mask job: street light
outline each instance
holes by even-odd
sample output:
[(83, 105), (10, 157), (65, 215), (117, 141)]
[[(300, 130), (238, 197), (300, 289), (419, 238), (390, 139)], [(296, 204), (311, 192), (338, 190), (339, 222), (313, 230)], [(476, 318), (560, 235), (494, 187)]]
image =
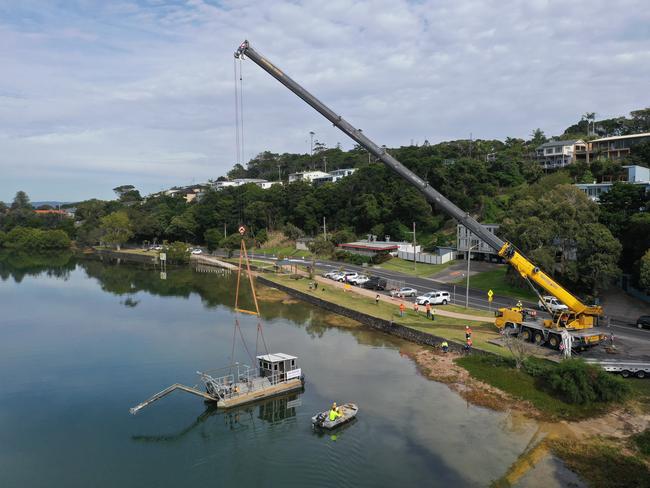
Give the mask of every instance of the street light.
[(471, 250), (478, 247), (480, 243), (477, 243), (472, 246), (468, 248), (467, 255), (466, 254), (467, 262), (467, 266), (466, 287), (466, 304), (465, 308), (468, 308), (469, 300), (469, 276), (470, 270), (471, 254)]

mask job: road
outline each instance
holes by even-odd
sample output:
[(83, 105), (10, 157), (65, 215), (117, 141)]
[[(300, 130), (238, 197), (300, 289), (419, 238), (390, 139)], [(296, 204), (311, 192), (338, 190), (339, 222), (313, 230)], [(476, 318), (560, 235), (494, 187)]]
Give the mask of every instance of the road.
[[(327, 271), (343, 269), (370, 275), (378, 276), (391, 281), (396, 286), (407, 286), (415, 288), (421, 294), (434, 290), (450, 291), (453, 303), (464, 307), (466, 300), (466, 288), (460, 285), (447, 284), (434, 279), (411, 276), (395, 271), (358, 266), (346, 263), (324, 260), (316, 260), (315, 265), (318, 272), (323, 273)], [(650, 359), (650, 330), (646, 329), (641, 330), (623, 319), (610, 318), (609, 325), (603, 325), (602, 329), (608, 333), (614, 333), (615, 343), (623, 355), (643, 359)], [(515, 305), (516, 299), (504, 296), (494, 295), (492, 303), (488, 303), (485, 291), (469, 288), (469, 307), (485, 310), (495, 310), (502, 307), (511, 307)], [(605, 354), (600, 347), (584, 355), (591, 357), (598, 357)], [(276, 259), (260, 254), (251, 254), (250, 258), (272, 261)], [(309, 260), (297, 259), (290, 259), (290, 263), (306, 265), (312, 264)], [(522, 301), (525, 307), (536, 308), (537, 304), (533, 302)], [(546, 312), (538, 312), (543, 316)]]

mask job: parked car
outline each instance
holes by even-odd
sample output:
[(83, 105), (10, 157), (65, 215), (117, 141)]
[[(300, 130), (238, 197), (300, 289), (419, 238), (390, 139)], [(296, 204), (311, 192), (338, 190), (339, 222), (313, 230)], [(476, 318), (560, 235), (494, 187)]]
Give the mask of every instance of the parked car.
[(204, 252), (200, 249), (193, 249), (191, 252), (191, 254), (195, 255), (199, 255), (203, 253)]
[(562, 303), (556, 298), (552, 296), (543, 296), (544, 303), (540, 300), (538, 303), (538, 308), (543, 310), (548, 308), (552, 313), (568, 310), (568, 307)]
[(645, 327), (650, 328), (650, 315), (645, 315), (647, 316), (641, 316), (637, 319), (636, 324), (636, 326), (640, 329), (644, 328)]
[(341, 272), (337, 272), (330, 275), (329, 278), (335, 281), (338, 281), (342, 279), (345, 275), (345, 274)]
[(364, 283), (370, 279), (365, 275), (356, 275), (358, 276), (352, 278), (348, 278), (348, 282), (354, 285), (360, 286)]
[(345, 272), (343, 277), (344, 278), (338, 281), (345, 282), (351, 282), (352, 279), (354, 279), (359, 276), (358, 273), (354, 272)]
[(323, 275), (323, 277), (332, 279), (333, 275), (340, 273), (336, 270), (330, 270), (332, 271), (325, 272)]
[(450, 292), (435, 290), (417, 297), (416, 302), (420, 305), (425, 305), (428, 303), (434, 305), (440, 305), (438, 304), (447, 305), (451, 300)]
[(417, 290), (413, 288), (409, 287), (401, 287), (401, 288), (393, 290), (391, 290), (391, 296), (406, 297), (416, 297), (417, 295)]
[(363, 288), (377, 290), (385, 290), (388, 282), (384, 279), (379, 277), (370, 277), (362, 286)]

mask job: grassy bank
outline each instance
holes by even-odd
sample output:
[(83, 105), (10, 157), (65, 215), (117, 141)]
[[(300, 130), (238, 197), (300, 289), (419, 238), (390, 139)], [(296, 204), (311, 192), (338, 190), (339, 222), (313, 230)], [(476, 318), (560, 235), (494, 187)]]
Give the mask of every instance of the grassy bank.
[(586, 442), (579, 442), (567, 439), (556, 439), (548, 442), (552, 452), (563, 460), (569, 469), (579, 474), (592, 487), (631, 487), (646, 488), (650, 487), (650, 472), (642, 454), (635, 450), (633, 442), (618, 442), (602, 439), (592, 439)]
[(423, 310), (418, 313), (414, 312), (409, 306), (402, 317), (399, 316), (399, 306), (397, 302), (393, 303), (381, 301), (377, 304), (373, 298), (351, 292), (346, 292), (334, 286), (322, 285), (315, 291), (309, 289), (309, 279), (295, 280), (288, 276), (267, 274), (265, 278), (305, 293), (310, 293), (321, 299), (382, 319), (391, 320), (395, 323), (461, 343), (464, 343), (464, 326), (470, 324), (474, 332), (472, 337), (475, 347), (499, 354), (509, 354), (508, 351), (487, 342), (490, 339), (500, 337), (493, 325), (485, 322), (475, 322), (437, 315), (435, 321), (427, 320)]
[(505, 392), (518, 399), (530, 402), (535, 408), (550, 418), (575, 419), (591, 417), (605, 412), (608, 407), (606, 404), (597, 403), (586, 405), (569, 404), (555, 397), (541, 389), (537, 379), (523, 371), (498, 362), (488, 357), (469, 356), (457, 359), (457, 363), (468, 371), (472, 377), (491, 385)]
[(439, 265), (435, 265), (423, 263), (418, 263), (415, 270), (413, 262), (398, 258), (393, 258), (388, 261), (381, 264), (380, 268), (385, 270), (401, 272), (408, 275), (420, 277), (429, 277), (449, 267), (454, 262), (451, 262)]
[[(500, 295), (532, 301), (537, 301), (536, 295), (531, 291), (513, 286), (508, 283), (505, 277), (507, 269), (505, 266), (496, 269), (480, 273), (470, 277), (470, 288), (487, 291), (491, 289), (496, 295)], [(454, 282), (458, 284), (465, 284), (465, 279)]]

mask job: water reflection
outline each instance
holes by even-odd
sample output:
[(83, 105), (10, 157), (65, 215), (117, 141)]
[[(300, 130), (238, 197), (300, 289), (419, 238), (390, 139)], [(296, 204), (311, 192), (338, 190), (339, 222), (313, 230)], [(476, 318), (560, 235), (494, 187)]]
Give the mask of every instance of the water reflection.
[(214, 403), (206, 403), (206, 409), (188, 426), (175, 433), (169, 434), (145, 435), (133, 435), (132, 440), (139, 442), (149, 442), (154, 443), (179, 441), (196, 430), (200, 430), (201, 437), (205, 439), (222, 435), (224, 430), (237, 431), (257, 428), (256, 423), (262, 421), (270, 424), (274, 424), (296, 419), (296, 409), (301, 406), (301, 393), (293, 393), (288, 395), (283, 395), (244, 406), (227, 410), (218, 409)]
[(73, 253), (69, 251), (62, 252), (58, 251), (35, 253), (26, 253), (21, 251), (9, 250), (0, 250), (0, 280), (5, 281), (11, 278), (17, 283), (21, 283), (26, 276), (38, 276), (42, 274), (51, 277), (62, 279), (68, 279), (70, 272), (74, 270), (76, 266), (76, 262), (73, 258)]

